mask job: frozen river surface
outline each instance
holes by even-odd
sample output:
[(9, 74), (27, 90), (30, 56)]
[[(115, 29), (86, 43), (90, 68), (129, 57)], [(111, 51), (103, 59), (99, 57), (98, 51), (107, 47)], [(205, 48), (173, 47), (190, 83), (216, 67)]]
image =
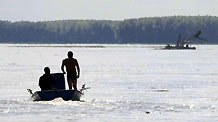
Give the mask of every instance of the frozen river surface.
[[(159, 46), (149, 45), (56, 45), (45, 45), (35, 44), (31, 45), (25, 44), (0, 44), (0, 122), (11, 122), (81, 122), (132, 122), (175, 121), (206, 122), (218, 121), (218, 46), (214, 45), (198, 45), (196, 50), (157, 50)], [(38, 79), (43, 73), (43, 69), (46, 65), (51, 68), (51, 72), (61, 72), (60, 67), (62, 59), (66, 58), (66, 54), (70, 50), (74, 51), (74, 57), (78, 59), (81, 69), (81, 76), (78, 81), (78, 87), (84, 84), (92, 89), (86, 91), (83, 97), (84, 102), (66, 101), (59, 99), (46, 102), (33, 102), (29, 100), (30, 96), (26, 89), (29, 88), (33, 89), (34, 91), (39, 90), (38, 83)]]

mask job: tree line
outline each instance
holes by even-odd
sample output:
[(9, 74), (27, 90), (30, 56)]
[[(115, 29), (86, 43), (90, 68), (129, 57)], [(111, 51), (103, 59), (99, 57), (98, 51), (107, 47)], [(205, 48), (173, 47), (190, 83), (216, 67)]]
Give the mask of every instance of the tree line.
[(179, 34), (182, 34), (183, 39), (187, 39), (195, 33), (200, 30), (202, 31), (201, 37), (202, 37), (210, 41), (206, 42), (202, 41), (196, 41), (193, 43), (203, 43), (218, 44), (218, 17), (212, 16), (171, 16), (169, 17), (149, 17), (133, 19), (128, 19), (120, 21), (100, 20), (69, 20), (47, 21), (34, 22), (24, 21), (15, 22), (5, 21), (0, 21), (0, 42), (3, 43), (115, 43), (122, 44), (129, 43), (152, 44), (171, 43), (175, 43)]

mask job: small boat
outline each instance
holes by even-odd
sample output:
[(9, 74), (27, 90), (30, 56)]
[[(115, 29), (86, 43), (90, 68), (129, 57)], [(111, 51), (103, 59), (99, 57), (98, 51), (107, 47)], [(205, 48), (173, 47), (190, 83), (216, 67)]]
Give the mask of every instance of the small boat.
[(31, 89), (27, 89), (30, 94), (32, 95), (31, 98), (34, 101), (48, 101), (58, 98), (63, 98), (61, 99), (65, 100), (80, 101), (80, 99), (83, 94), (82, 92), (87, 89), (89, 89), (90, 88), (85, 88), (85, 84), (83, 85), (81, 90), (77, 91), (79, 90), (66, 90), (65, 87), (65, 83), (64, 74), (62, 73), (53, 73), (55, 74), (50, 74), (54, 77), (55, 81), (55, 90), (50, 90), (38, 91), (37, 90), (34, 94)]
[(202, 31), (199, 30), (199, 31), (187, 39), (182, 38), (181, 34), (180, 36), (179, 34), (178, 39), (176, 45), (173, 45), (167, 44), (167, 46), (166, 46), (162, 49), (171, 50), (196, 50), (196, 47), (192, 47), (191, 48), (190, 43), (196, 40), (199, 40), (208, 41), (208, 40), (201, 37), (200, 36), (202, 32)]
[(74, 90), (49, 90), (45, 91), (36, 91), (31, 97), (33, 101), (48, 101), (58, 98), (62, 98), (62, 99), (67, 101), (69, 100), (76, 101), (80, 101), (81, 96), (83, 95), (80, 91)]
[(185, 49), (192, 50), (196, 50), (196, 47), (184, 46), (172, 46), (168, 44), (166, 44), (168, 45), (164, 47), (164, 49), (173, 50), (187, 50)]

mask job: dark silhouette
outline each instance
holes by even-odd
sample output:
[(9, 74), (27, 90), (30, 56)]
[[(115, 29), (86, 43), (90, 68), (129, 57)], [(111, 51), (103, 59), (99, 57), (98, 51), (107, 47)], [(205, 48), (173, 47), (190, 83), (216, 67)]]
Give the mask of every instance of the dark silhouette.
[(79, 78), (80, 74), (80, 68), (78, 62), (74, 57), (73, 59), (73, 52), (69, 51), (68, 54), (68, 58), (64, 59), (62, 62), (61, 69), (64, 74), (66, 74), (65, 69), (64, 71), (64, 67), (66, 67), (67, 74), (67, 78), (69, 89), (72, 89), (72, 84), (73, 86), (73, 87), (76, 91), (77, 89), (77, 78)]
[(182, 38), (184, 39), (182, 39), (181, 35), (178, 36), (178, 38), (177, 42), (175, 46), (171, 46), (170, 44), (167, 44), (164, 49), (190, 49), (195, 50), (196, 48), (195, 47), (191, 47), (190, 44), (191, 43), (195, 41), (196, 40), (198, 40), (209, 41), (205, 39), (201, 37), (200, 38), (200, 34), (203, 32), (201, 31), (199, 31), (192, 36), (187, 39)]
[(55, 81), (54, 77), (50, 74), (50, 70), (49, 67), (45, 67), (44, 70), (45, 74), (42, 75), (39, 80), (39, 85), (42, 91), (43, 90), (52, 90), (54, 87)]

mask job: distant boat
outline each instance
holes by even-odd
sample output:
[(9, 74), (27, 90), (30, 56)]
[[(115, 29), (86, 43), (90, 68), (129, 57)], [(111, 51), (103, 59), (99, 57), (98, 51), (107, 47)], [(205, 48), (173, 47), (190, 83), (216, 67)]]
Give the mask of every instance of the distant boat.
[(167, 46), (166, 46), (162, 49), (172, 50), (170, 49), (174, 50), (178, 50), (182, 49), (187, 50), (185, 49), (192, 50), (196, 50), (196, 47), (192, 47), (191, 48), (190, 43), (197, 39), (205, 41), (209, 41), (205, 39), (204, 39), (200, 37), (199, 37), (202, 32), (203, 31), (198, 31), (198, 32), (186, 40), (181, 38), (181, 35), (178, 36), (178, 39), (176, 45), (173, 45), (167, 44)]
[(34, 101), (48, 101), (58, 98), (63, 98), (61, 99), (65, 100), (80, 101), (80, 99), (83, 94), (82, 91), (90, 88), (85, 88), (85, 83), (83, 86), (81, 90), (80, 91), (74, 90), (65, 90), (65, 83), (64, 74), (62, 73), (53, 73), (55, 74), (50, 74), (54, 77), (55, 81), (55, 88), (56, 88), (55, 90), (51, 90), (37, 91), (34, 93), (33, 94), (31, 89), (27, 89), (31, 94), (31, 99)]
[(177, 50), (181, 49), (182, 50), (183, 49), (196, 50), (196, 47), (192, 47), (188, 45), (184, 46), (171, 46), (170, 44), (166, 44), (168, 45), (163, 48), (166, 49), (173, 50)]

